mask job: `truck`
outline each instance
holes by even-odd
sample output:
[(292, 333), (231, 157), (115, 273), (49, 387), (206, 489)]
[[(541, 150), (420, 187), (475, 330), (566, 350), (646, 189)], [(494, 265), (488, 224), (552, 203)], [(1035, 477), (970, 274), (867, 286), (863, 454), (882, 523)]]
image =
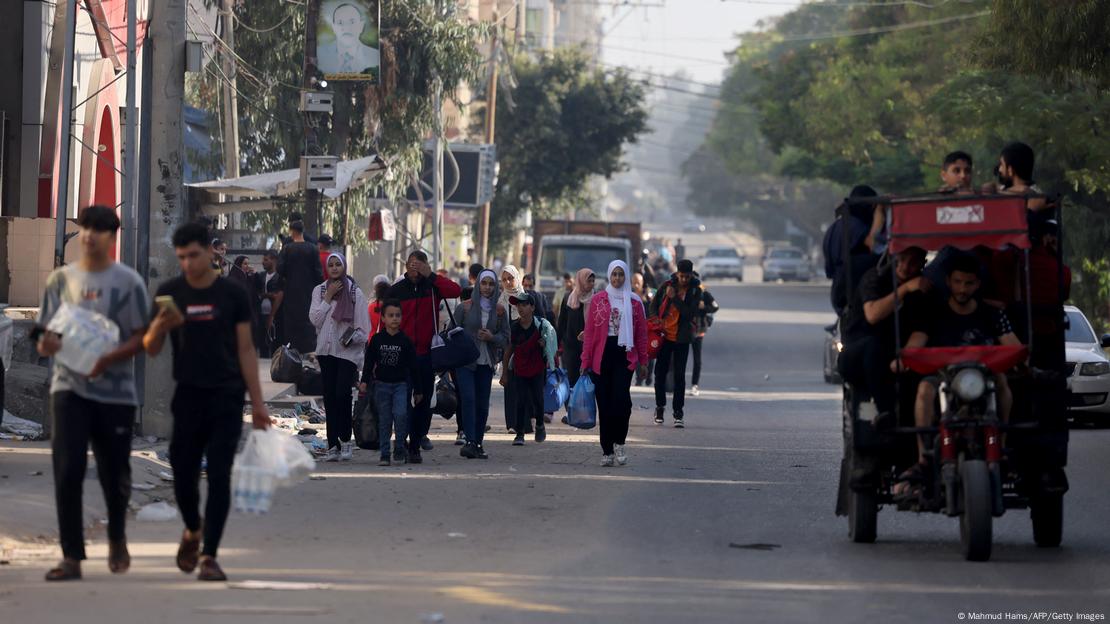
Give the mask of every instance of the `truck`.
[(640, 223), (566, 220), (536, 220), (534, 224), (531, 265), (537, 281), (537, 290), (546, 296), (555, 307), (561, 303), (553, 301), (553, 295), (562, 283), (562, 274), (567, 273), (574, 275), (580, 268), (591, 268), (597, 276), (597, 288), (603, 287), (607, 277), (606, 273), (609, 263), (616, 259), (624, 260), (631, 268), (633, 272), (637, 271), (642, 248), (642, 229)]

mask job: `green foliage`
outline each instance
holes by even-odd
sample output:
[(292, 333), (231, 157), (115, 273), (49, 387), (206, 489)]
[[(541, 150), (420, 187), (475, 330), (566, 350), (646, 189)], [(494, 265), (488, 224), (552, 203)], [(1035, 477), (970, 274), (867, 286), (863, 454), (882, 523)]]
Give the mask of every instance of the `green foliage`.
[(513, 59), (513, 71), (519, 86), (510, 94), (499, 89), (497, 127), (500, 172), (490, 220), (490, 249), (503, 249), (512, 236), (516, 219), (530, 206), (536, 219), (566, 214), (572, 208), (583, 211), (593, 203), (586, 184), (595, 175), (609, 177), (622, 169), (621, 146), (636, 139), (646, 128), (643, 87), (622, 71), (610, 72), (596, 69), (583, 51), (567, 48), (535, 59), (522, 55)]
[[(736, 197), (730, 210), (765, 224), (759, 213), (782, 212), (784, 207), (754, 202), (743, 191), (762, 175), (829, 180), (845, 185), (869, 183), (885, 192), (906, 193), (937, 188), (942, 157), (955, 148), (970, 152), (976, 160), (976, 183), (987, 182), (1002, 146), (1016, 139), (1030, 144), (1037, 154), (1036, 179), (1042, 190), (1064, 194), (1065, 252), (1077, 276), (1072, 299), (1096, 319), (1106, 319), (1110, 287), (1110, 200), (1110, 134), (1110, 101), (1105, 96), (1110, 83), (1110, 51), (1104, 36), (1110, 29), (1110, 3), (1099, 0), (993, 0), (990, 18), (960, 20), (921, 28), (920, 21), (974, 14), (980, 7), (957, 2), (929, 9), (913, 7), (832, 11), (803, 6), (771, 24), (766, 31), (745, 36), (723, 87), (723, 103), (707, 146), (721, 161), (723, 170), (713, 170), (701, 150), (686, 164), (693, 203), (702, 210), (721, 210), (722, 193)], [(894, 32), (856, 37), (803, 40), (798, 36), (880, 26), (909, 25)], [(734, 177), (726, 184), (712, 181)]]
[[(433, 79), (439, 79), (446, 99), (463, 106), (457, 95), (460, 86), (475, 82), (480, 76), (483, 60), (478, 47), (488, 28), (464, 20), (447, 9), (441, 12), (426, 0), (393, 0), (383, 5), (381, 41), (383, 72), (380, 86), (338, 82), (329, 86), (336, 91), (335, 112), (316, 129), (320, 145), (331, 145), (331, 153), (350, 160), (379, 152), (389, 163), (393, 175), (382, 181), (386, 196), (401, 199), (410, 181), (421, 172), (423, 140), (439, 131), (431, 100)], [(268, 0), (243, 0), (234, 6), (241, 27), (236, 29), (236, 53), (240, 60), (238, 77), (241, 174), (245, 175), (297, 167), (305, 142), (302, 116), (297, 109), (303, 74), (305, 23), (304, 5)], [(325, 202), (321, 212), (322, 231), (343, 233), (366, 221), (372, 189), (347, 194), (341, 201)], [(188, 101), (218, 118), (223, 77), (214, 58), (207, 65), (203, 79), (191, 81)], [(283, 210), (246, 214), (247, 224), (263, 231), (276, 231), (300, 202), (294, 198)], [(362, 237), (348, 237), (353, 244)]]
[(1037, 76), (1056, 83), (1075, 86), (1092, 85), (1100, 89), (1110, 88), (1110, 49), (1105, 41), (1110, 30), (1110, 4), (1102, 0), (993, 0), (991, 20), (979, 39), (977, 51), (982, 54), (985, 65), (1016, 73)]

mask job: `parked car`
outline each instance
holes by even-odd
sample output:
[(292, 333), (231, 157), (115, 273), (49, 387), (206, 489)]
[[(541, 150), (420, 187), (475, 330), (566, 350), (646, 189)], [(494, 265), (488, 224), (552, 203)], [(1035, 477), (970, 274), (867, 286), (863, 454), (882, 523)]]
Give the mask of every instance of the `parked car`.
[(742, 282), (743, 278), (745, 256), (732, 247), (716, 246), (709, 248), (704, 257), (700, 260), (698, 269), (702, 279), (717, 278), (735, 279)]
[(1110, 361), (1103, 350), (1110, 347), (1110, 334), (1105, 334), (1099, 339), (1082, 311), (1073, 306), (1065, 306), (1068, 323), (1065, 339), (1069, 389), (1072, 391), (1069, 411), (1074, 418), (1086, 420), (1103, 420), (1110, 419), (1110, 403), (1107, 399), (1110, 394)]
[(689, 233), (702, 233), (706, 231), (706, 225), (698, 221), (689, 221), (684, 224), (683, 228), (684, 232)]
[(808, 256), (800, 249), (793, 247), (776, 247), (769, 250), (763, 260), (763, 281), (768, 282), (778, 280), (788, 281), (792, 280), (801, 281), (810, 281), (811, 268)]
[(843, 381), (838, 369), (838, 360), (844, 346), (840, 339), (839, 330), (839, 323), (834, 323), (824, 328), (826, 333), (824, 345), (823, 370), (824, 381), (829, 384), (841, 385)]

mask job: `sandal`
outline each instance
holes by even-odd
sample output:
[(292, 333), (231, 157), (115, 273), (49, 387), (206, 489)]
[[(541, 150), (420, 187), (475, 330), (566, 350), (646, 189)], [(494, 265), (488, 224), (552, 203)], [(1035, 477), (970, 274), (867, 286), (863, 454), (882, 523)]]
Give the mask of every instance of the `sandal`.
[(892, 494), (896, 500), (916, 497), (924, 480), (928, 466), (925, 462), (919, 461), (903, 472), (897, 477), (896, 482), (892, 489)]
[(197, 567), (199, 559), (200, 544), (202, 534), (200, 529), (194, 533), (185, 528), (176, 558), (177, 567), (184, 573), (192, 573)]
[(48, 571), (45, 576), (45, 581), (59, 581), (78, 580), (82, 578), (80, 560), (65, 558), (54, 568)]
[(117, 542), (113, 541), (109, 542), (108, 568), (114, 574), (122, 574), (127, 572), (130, 568), (131, 560), (125, 539)]
[(197, 578), (201, 581), (226, 581), (227, 577), (222, 570), (214, 558), (206, 555), (200, 560), (200, 571)]

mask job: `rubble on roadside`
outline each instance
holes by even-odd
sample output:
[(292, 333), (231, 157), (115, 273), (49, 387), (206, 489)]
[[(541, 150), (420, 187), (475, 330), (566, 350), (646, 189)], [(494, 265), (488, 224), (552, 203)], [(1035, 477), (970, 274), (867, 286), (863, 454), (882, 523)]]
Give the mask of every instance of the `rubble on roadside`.
[(9, 412), (5, 411), (0, 426), (0, 440), (27, 441), (34, 441), (45, 440), (46, 436), (44, 428), (41, 424), (15, 416)]

